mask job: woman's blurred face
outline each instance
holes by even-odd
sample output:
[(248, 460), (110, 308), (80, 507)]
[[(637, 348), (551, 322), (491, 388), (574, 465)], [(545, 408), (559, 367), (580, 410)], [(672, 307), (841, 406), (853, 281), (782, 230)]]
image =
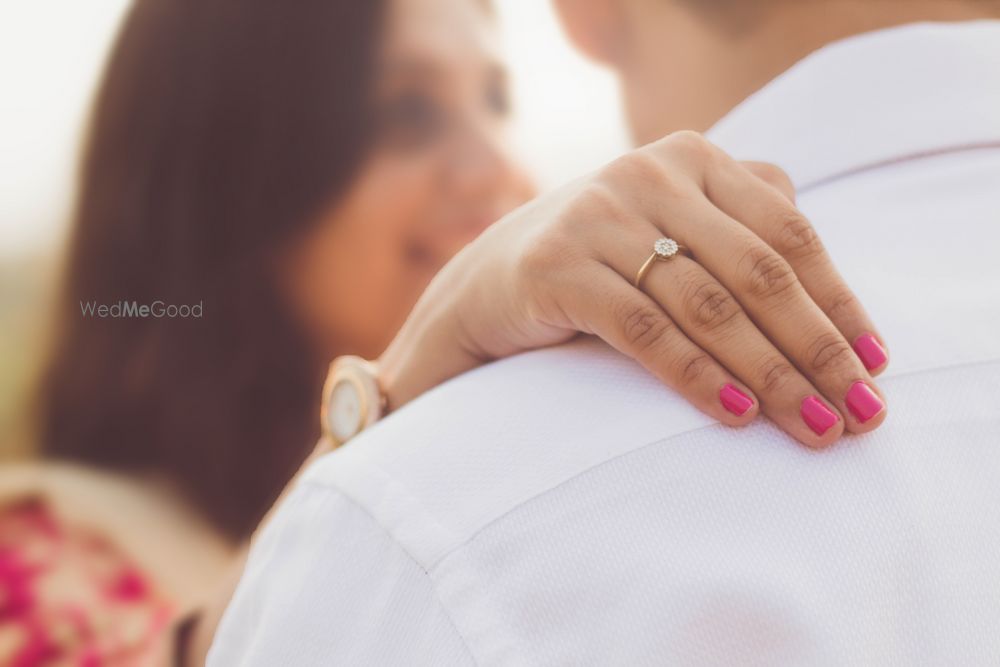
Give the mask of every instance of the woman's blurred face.
[(530, 184), (505, 151), (509, 111), (508, 84), (499, 57), (495, 22), (481, 0), (389, 0), (375, 92), (379, 138), (353, 184), (295, 250), (288, 269), (293, 302), (325, 357), (341, 351), (376, 357), (392, 338), (432, 276), (460, 249), (493, 222), (531, 196)]

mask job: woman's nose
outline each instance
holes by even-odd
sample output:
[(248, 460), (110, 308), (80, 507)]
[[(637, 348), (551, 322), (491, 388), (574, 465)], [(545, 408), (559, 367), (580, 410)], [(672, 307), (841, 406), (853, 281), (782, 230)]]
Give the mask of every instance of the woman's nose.
[(468, 127), (463, 138), (455, 148), (450, 170), (450, 179), (456, 195), (475, 200), (485, 208), (498, 209), (491, 211), (499, 216), (530, 198), (533, 192), (530, 178), (509, 149), (501, 131), (487, 127)]

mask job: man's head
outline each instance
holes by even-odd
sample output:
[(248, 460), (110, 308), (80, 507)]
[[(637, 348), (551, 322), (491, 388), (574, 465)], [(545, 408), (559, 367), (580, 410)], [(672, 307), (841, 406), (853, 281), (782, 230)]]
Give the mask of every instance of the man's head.
[(614, 68), (619, 73), (633, 136), (641, 144), (680, 129), (706, 130), (742, 100), (809, 53), (833, 41), (864, 32), (919, 21), (955, 21), (1000, 16), (999, 0), (554, 0), (570, 39), (587, 55)]

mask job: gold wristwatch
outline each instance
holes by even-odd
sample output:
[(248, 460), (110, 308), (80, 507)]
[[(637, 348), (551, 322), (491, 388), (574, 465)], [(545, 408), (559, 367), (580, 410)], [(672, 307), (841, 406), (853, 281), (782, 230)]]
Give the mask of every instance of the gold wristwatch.
[(341, 445), (381, 418), (387, 412), (387, 400), (377, 381), (377, 370), (376, 365), (358, 356), (341, 356), (331, 363), (323, 391), (321, 410), (321, 423), (323, 434), (333, 442), (334, 448)]

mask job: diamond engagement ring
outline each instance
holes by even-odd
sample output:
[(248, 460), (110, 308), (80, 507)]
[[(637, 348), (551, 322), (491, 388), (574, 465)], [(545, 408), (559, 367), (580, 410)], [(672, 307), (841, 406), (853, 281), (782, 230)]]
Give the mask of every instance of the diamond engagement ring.
[(641, 267), (637, 273), (634, 283), (635, 288), (641, 288), (642, 281), (652, 266), (656, 261), (665, 261), (680, 253), (689, 255), (688, 249), (671, 238), (663, 237), (654, 242), (654, 251)]

